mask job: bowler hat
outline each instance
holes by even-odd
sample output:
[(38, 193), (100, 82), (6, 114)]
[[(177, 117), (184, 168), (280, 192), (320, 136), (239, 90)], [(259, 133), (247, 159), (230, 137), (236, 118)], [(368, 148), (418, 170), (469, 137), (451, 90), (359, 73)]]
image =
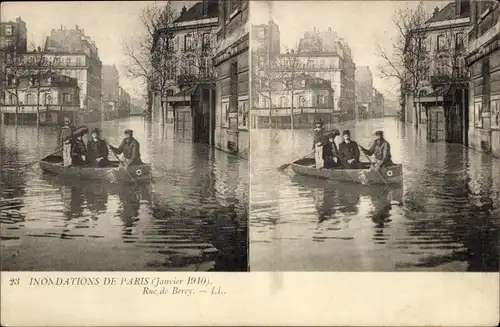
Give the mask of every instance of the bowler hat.
[(383, 131), (379, 130), (375, 132), (375, 135), (378, 136), (383, 136)]
[(342, 134), (343, 135), (351, 135), (350, 131), (348, 130), (344, 130)]
[(124, 132), (124, 134), (127, 134), (132, 135), (133, 133), (134, 132), (130, 129), (126, 129)]

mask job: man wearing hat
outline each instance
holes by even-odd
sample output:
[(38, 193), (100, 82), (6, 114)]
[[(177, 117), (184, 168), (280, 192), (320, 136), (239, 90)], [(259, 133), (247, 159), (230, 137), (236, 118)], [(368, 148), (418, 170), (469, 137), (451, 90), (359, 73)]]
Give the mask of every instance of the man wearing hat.
[(73, 136), (74, 128), (71, 124), (70, 118), (68, 117), (64, 117), (64, 124), (62, 128), (61, 128), (59, 145), (60, 144), (62, 146), (63, 150), (63, 165), (66, 167), (71, 165), (72, 163), (71, 154), (72, 140)]
[(109, 152), (105, 141), (100, 138), (99, 134), (99, 129), (95, 128), (91, 133), (92, 139), (88, 143), (88, 158), (90, 163), (95, 166), (105, 167), (108, 163), (108, 156)]
[(345, 168), (352, 169), (356, 169), (358, 168), (360, 153), (358, 146), (356, 142), (351, 140), (351, 134), (349, 130), (345, 130), (342, 132), (344, 141), (339, 144), (339, 153), (341, 160), (341, 162)]
[(374, 155), (376, 160), (375, 164), (373, 168), (378, 171), (381, 167), (391, 165), (393, 164), (391, 156), (390, 145), (384, 138), (383, 131), (375, 131), (376, 139), (369, 150), (361, 147), (362, 151), (368, 156)]
[(115, 153), (119, 154), (123, 153), (125, 160), (125, 167), (143, 164), (140, 156), (140, 147), (139, 143), (133, 136), (133, 131), (129, 129), (125, 129), (124, 134), (126, 135), (122, 142), (118, 148), (116, 148), (110, 145), (111, 150)]

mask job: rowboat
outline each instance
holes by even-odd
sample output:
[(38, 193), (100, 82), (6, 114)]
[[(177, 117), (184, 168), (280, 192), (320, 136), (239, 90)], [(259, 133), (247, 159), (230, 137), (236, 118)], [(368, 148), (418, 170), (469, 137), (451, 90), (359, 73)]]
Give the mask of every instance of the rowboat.
[(316, 169), (314, 158), (304, 158), (291, 163), (292, 170), (297, 174), (300, 175), (344, 182), (352, 182), (365, 185), (372, 184), (396, 184), (402, 182), (402, 175), (403, 173), (401, 164), (395, 164), (390, 166), (382, 167), (378, 172), (370, 168), (370, 163), (365, 162), (361, 163), (359, 169), (332, 168), (334, 169)]
[(49, 155), (39, 161), (40, 168), (44, 171), (65, 178), (84, 180), (97, 180), (110, 183), (125, 183), (133, 181), (137, 182), (150, 180), (152, 176), (151, 173), (151, 165), (144, 163), (140, 165), (132, 166), (125, 168), (120, 166), (118, 161), (109, 161), (110, 165), (107, 167), (77, 166), (63, 167), (63, 158), (59, 155)]

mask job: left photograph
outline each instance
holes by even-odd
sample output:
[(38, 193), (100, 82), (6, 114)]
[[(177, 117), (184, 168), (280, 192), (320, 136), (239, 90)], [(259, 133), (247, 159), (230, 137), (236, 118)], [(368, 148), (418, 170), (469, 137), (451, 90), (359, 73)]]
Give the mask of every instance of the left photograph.
[(248, 271), (249, 137), (248, 133), (249, 63), (248, 1), (204, 0), (200, 1), (134, 2), (2, 2), (0, 14), (0, 242), (2, 271)]

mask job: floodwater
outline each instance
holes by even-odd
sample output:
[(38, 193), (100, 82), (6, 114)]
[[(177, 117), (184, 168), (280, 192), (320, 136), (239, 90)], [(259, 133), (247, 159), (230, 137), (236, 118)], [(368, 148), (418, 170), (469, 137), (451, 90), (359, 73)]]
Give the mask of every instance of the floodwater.
[(399, 122), (394, 117), (340, 125), (339, 129), (350, 129), (354, 140), (368, 148), (373, 138), (373, 132), (381, 128), (392, 147), (393, 160), (403, 164), (404, 178), (401, 187), (367, 186), (331, 182), (295, 175), (289, 167), (284, 173), (278, 172), (277, 167), (311, 151), (312, 133), (307, 130), (253, 130), (251, 140), (250, 269), (256, 271), (499, 271), (500, 181), (500, 161), (457, 144), (429, 143), (425, 141), (425, 132)]
[(53, 127), (22, 126), (2, 125), (0, 137), (1, 190), (0, 203), (2, 270), (123, 271), (157, 270), (162, 271), (180, 270), (187, 271), (247, 271), (248, 227), (248, 162), (204, 145), (184, 142), (175, 137), (172, 127), (144, 122), (140, 116), (127, 119), (103, 122), (100, 126), (103, 135), (111, 144), (118, 145), (126, 128), (131, 128), (141, 145), (142, 161), (152, 163), (153, 179), (151, 183), (114, 186), (64, 179), (43, 172), (33, 162), (57, 149), (57, 130)]

